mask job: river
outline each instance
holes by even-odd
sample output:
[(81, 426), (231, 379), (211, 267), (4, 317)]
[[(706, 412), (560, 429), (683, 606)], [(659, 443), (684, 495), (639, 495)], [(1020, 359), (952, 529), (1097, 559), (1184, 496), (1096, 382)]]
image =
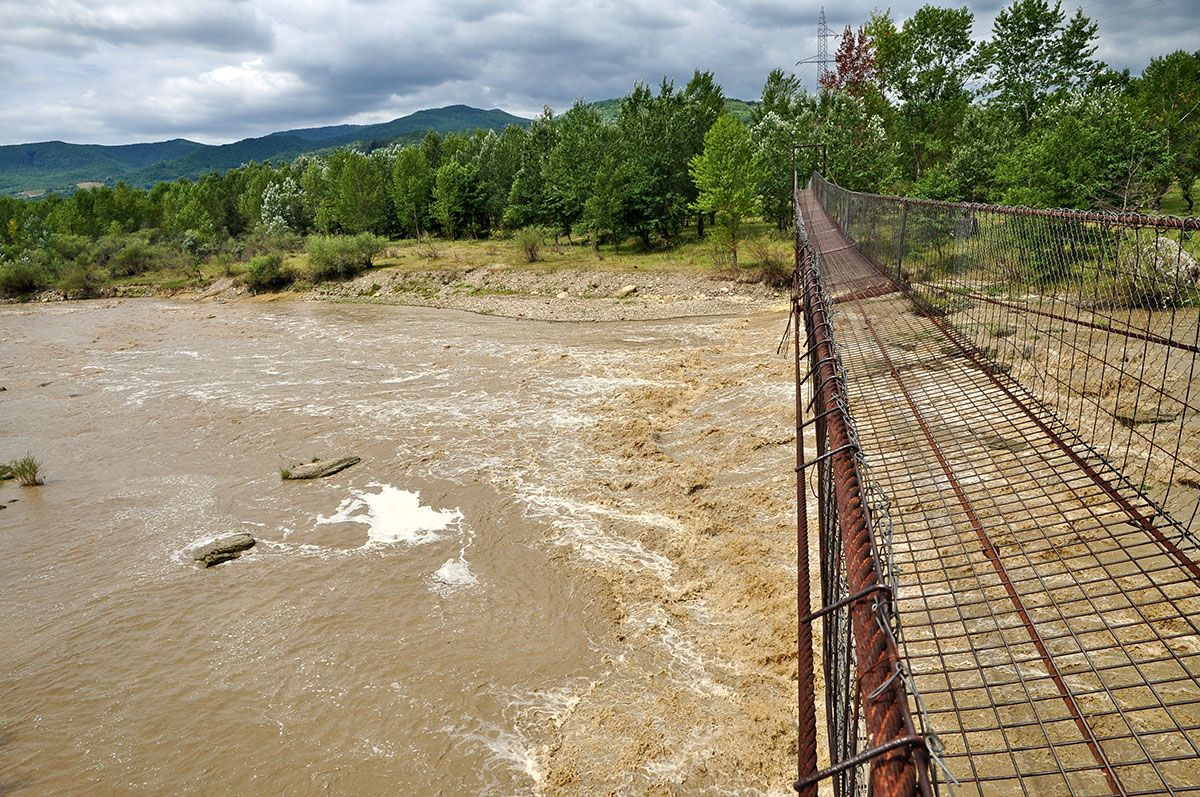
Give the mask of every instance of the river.
[[(794, 581), (787, 358), (773, 354), (783, 315), (597, 324), (534, 322), (434, 309), (342, 304), (122, 300), (0, 308), (0, 461), (31, 453), (43, 464), (45, 486), (0, 488), (0, 794), (395, 794), (788, 793), (795, 662), (787, 592)], [(259, 544), (241, 559), (205, 571), (190, 560), (196, 545), (235, 530), (252, 533)], [(283, 482), (280, 470), (302, 462), (354, 454), (363, 462), (326, 480)]]

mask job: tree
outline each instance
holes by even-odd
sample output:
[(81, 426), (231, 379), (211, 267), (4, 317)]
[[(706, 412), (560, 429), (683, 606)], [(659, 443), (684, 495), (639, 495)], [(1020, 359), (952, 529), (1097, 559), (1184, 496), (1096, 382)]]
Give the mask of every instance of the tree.
[(879, 74), (886, 88), (899, 101), (892, 123), (893, 138), (902, 147), (905, 177), (918, 182), (927, 170), (950, 159), (956, 133), (970, 105), (971, 94), (966, 85), (976, 74), (973, 56), (974, 44), (971, 35), (973, 16), (967, 8), (949, 9), (926, 5), (919, 9), (897, 31), (888, 14), (874, 14), (867, 30), (876, 49)]
[(814, 139), (827, 145), (827, 177), (852, 190), (878, 192), (892, 180), (896, 166), (896, 147), (888, 138), (880, 119), (870, 114), (863, 100), (841, 90), (823, 90), (819, 96), (814, 113), (815, 123)]
[(348, 234), (355, 234), (375, 231), (383, 221), (383, 182), (378, 170), (365, 154), (349, 149), (337, 149), (328, 158), (328, 172), (329, 190), (325, 199), (328, 216), (332, 228)]
[(287, 232), (303, 233), (307, 226), (306, 210), (303, 191), (298, 182), (291, 176), (287, 176), (282, 179), (270, 182), (263, 191), (261, 207), (261, 223), (267, 234), (277, 236)]
[(576, 100), (572, 107), (558, 119), (554, 147), (547, 158), (543, 171), (546, 208), (558, 230), (570, 234), (571, 229), (581, 218), (600, 164), (607, 153), (611, 138), (597, 110), (582, 100)]
[[(764, 220), (774, 223), (779, 230), (789, 229), (793, 222), (792, 197), (793, 182), (792, 161), (792, 147), (816, 142), (817, 131), (814, 111), (816, 107), (810, 107), (793, 119), (785, 119), (773, 110), (752, 127), (751, 134), (764, 167), (764, 172), (760, 198)], [(797, 168), (802, 180), (806, 179), (812, 160), (812, 150), (797, 153)]]
[(433, 214), (440, 224), (444, 233), (451, 238), (456, 238), (461, 234), (475, 235), (483, 231), (483, 191), (478, 168), (472, 163), (463, 164), (456, 160), (447, 160), (436, 172), (434, 191)]
[(830, 89), (842, 89), (861, 98), (876, 88), (877, 79), (875, 55), (864, 27), (860, 27), (856, 35), (847, 24), (835, 57), (836, 70), (825, 72), (820, 79), (820, 87)]
[(402, 149), (393, 164), (392, 181), (392, 196), (400, 227), (420, 240), (427, 215), (435, 176), (425, 158), (423, 147), (410, 146)]
[(1000, 163), (1001, 180), (1005, 187), (1004, 201), (1011, 204), (1024, 204), (1039, 207), (1065, 207), (1084, 208), (1097, 206), (1119, 210), (1136, 208), (1158, 176), (1155, 171), (1167, 168), (1161, 136), (1147, 128), (1144, 121), (1119, 92), (1109, 87), (1064, 96), (1044, 108), (1028, 137)]
[(984, 90), (995, 103), (1013, 116), (1022, 135), (1030, 133), (1037, 113), (1049, 98), (1062, 91), (1087, 87), (1101, 72), (1105, 65), (1093, 59), (1097, 26), (1078, 9), (1068, 22), (1058, 0), (1051, 9), (1047, 0), (1015, 0), (1012, 5), (1000, 11), (993, 24), (993, 38), (981, 46), (978, 59), (988, 74)]
[(698, 196), (693, 205), (696, 210), (714, 213), (721, 228), (728, 237), (734, 267), (737, 268), (737, 249), (740, 224), (743, 218), (753, 213), (757, 206), (760, 187), (767, 176), (748, 130), (735, 116), (727, 115), (720, 116), (704, 137), (704, 153), (694, 156), (690, 163), (690, 171), (698, 189)]
[(673, 82), (664, 78), (656, 96), (646, 84), (637, 84), (632, 92), (622, 100), (617, 120), (616, 147), (623, 164), (623, 217), (629, 229), (637, 234), (646, 248), (651, 246), (652, 239), (669, 240), (678, 235), (688, 211), (687, 197), (692, 187), (688, 171), (687, 146), (690, 132), (687, 123), (684, 93), (675, 90)]
[(521, 156), (521, 166), (514, 177), (503, 219), (505, 227), (515, 229), (532, 225), (549, 225), (552, 221), (546, 194), (545, 177), (545, 166), (557, 141), (557, 127), (554, 120), (554, 111), (547, 106), (541, 115), (532, 122), (524, 138)]
[(1154, 188), (1153, 202), (1156, 211), (1172, 179), (1178, 182), (1190, 214), (1193, 209), (1192, 189), (1200, 169), (1200, 52), (1190, 53), (1181, 50), (1153, 59), (1134, 85), (1134, 98), (1145, 114), (1146, 121), (1150, 128), (1161, 133), (1170, 170), (1164, 172)]
[(761, 93), (759, 101), (751, 110), (751, 124), (757, 124), (770, 113), (774, 113), (782, 120), (792, 119), (807, 95), (799, 79), (794, 74), (786, 75), (781, 68), (775, 68), (769, 73)]

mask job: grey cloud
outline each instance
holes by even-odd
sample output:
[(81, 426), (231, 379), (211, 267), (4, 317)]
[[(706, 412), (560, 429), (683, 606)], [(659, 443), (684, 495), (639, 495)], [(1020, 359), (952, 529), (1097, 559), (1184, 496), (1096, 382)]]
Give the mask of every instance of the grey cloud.
[[(664, 74), (683, 86), (696, 68), (712, 71), (728, 97), (756, 98), (770, 68), (793, 69), (812, 87), (816, 69), (792, 65), (816, 53), (816, 23), (822, 0), (409, 0), (348, 0), (335, 6), (318, 0), (198, 0), (184, 9), (149, 0), (47, 0), (35, 6), (19, 0), (0, 0), (0, 53), (11, 81), (0, 103), (0, 133), (5, 143), (52, 138), (116, 143), (182, 135), (208, 141), (226, 141), (292, 127), (386, 118), (455, 102), (535, 114), (545, 103), (563, 112), (577, 96), (594, 100), (626, 94), (637, 80), (656, 86)], [(1182, 4), (1101, 22), (1100, 58), (1138, 72), (1152, 56), (1186, 46), (1193, 26)], [(878, 0), (851, 0), (844, 4), (825, 3), (832, 31), (865, 22)], [(986, 36), (1001, 0), (973, 1), (977, 35)], [(924, 0), (891, 5), (897, 22), (907, 18)], [(1124, 8), (1114, 1), (1096, 11)]]
[(246, 3), (195, 3), (180, 5), (155, 2), (139, 2), (94, 6), (73, 2), (51, 2), (44, 5), (32, 5), (6, 0), (0, 3), (0, 11), (7, 23), (0, 39), (22, 48), (76, 56), (94, 50), (100, 45), (159, 47), (193, 46), (220, 52), (268, 51), (274, 45), (272, 30), (253, 6)]

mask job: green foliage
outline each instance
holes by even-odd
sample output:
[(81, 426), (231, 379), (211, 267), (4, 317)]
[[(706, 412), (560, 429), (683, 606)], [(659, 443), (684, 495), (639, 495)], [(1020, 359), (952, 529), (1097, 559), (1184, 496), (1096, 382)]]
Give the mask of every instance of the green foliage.
[(403, 230), (419, 240), (426, 227), (433, 186), (434, 176), (422, 150), (417, 147), (406, 147), (400, 153), (393, 164), (391, 191), (398, 222)]
[(704, 152), (691, 160), (690, 169), (699, 191), (693, 207), (704, 212), (714, 213), (730, 243), (733, 266), (737, 266), (739, 228), (742, 220), (756, 209), (761, 186), (768, 176), (748, 130), (736, 117), (726, 115), (719, 118), (704, 137)]
[(272, 253), (255, 257), (249, 262), (243, 279), (246, 285), (255, 292), (280, 290), (293, 282), (296, 276), (293, 270), (284, 264), (282, 256), (278, 253)]
[(385, 247), (384, 241), (371, 233), (361, 233), (354, 236), (331, 236), (315, 235), (308, 238), (307, 251), (309, 262), (309, 276), (314, 281), (342, 280), (351, 278), (371, 267), (373, 260)]
[(998, 107), (1002, 108), (1014, 118), (1022, 135), (1030, 132), (1035, 118), (1045, 102), (1058, 93), (1087, 86), (1100, 74), (1103, 64), (1092, 59), (1097, 26), (1079, 10), (1067, 21), (1059, 0), (1051, 7), (1047, 0), (1014, 0), (1013, 4), (998, 13), (993, 24), (993, 38), (980, 47), (979, 58), (988, 75), (984, 90)]
[(450, 159), (437, 170), (434, 189), (433, 215), (439, 223), (444, 234), (451, 238), (467, 235), (473, 236), (483, 233), (484, 210), (483, 206), (484, 194), (478, 167), (473, 164), (465, 164)]
[(876, 49), (878, 72), (885, 87), (896, 94), (898, 103), (893, 120), (897, 138), (903, 142), (903, 160), (906, 177), (918, 181), (928, 170), (946, 162), (951, 156), (956, 132), (970, 106), (971, 94), (966, 85), (976, 76), (977, 68), (973, 56), (975, 47), (971, 34), (974, 17), (967, 8), (953, 9), (924, 5), (897, 30), (887, 14), (874, 13), (868, 31)]
[(45, 287), (50, 283), (51, 274), (44, 264), (36, 261), (32, 254), (27, 253), (18, 260), (0, 263), (0, 295), (11, 297), (25, 296)]
[(40, 472), (40, 464), (30, 453), (24, 456), (9, 463), (9, 468), (12, 478), (16, 480), (18, 484), (24, 487), (43, 485), (44, 480)]
[(1161, 134), (1168, 169), (1157, 175), (1152, 184), (1154, 208), (1159, 209), (1164, 196), (1173, 181), (1178, 185), (1188, 213), (1194, 209), (1192, 189), (1200, 172), (1200, 52), (1190, 53), (1180, 50), (1165, 56), (1153, 59), (1133, 86), (1132, 92), (1136, 106), (1143, 111), (1146, 127)]
[(539, 256), (546, 237), (546, 229), (536, 226), (529, 226), (520, 229), (513, 234), (513, 244), (521, 251), (527, 262), (535, 262)]
[(1043, 207), (1102, 207), (1123, 210), (1136, 208), (1168, 167), (1160, 137), (1147, 129), (1125, 99), (1113, 89), (1100, 89), (1065, 97), (1047, 108), (1021, 146), (1011, 151), (999, 167), (1005, 202)]
[(352, 150), (340, 149), (335, 151), (328, 157), (326, 178), (328, 182), (328, 188), (317, 214), (327, 230), (354, 235), (364, 232), (374, 232), (381, 228), (384, 220), (384, 203), (383, 180), (378, 168), (365, 154)]

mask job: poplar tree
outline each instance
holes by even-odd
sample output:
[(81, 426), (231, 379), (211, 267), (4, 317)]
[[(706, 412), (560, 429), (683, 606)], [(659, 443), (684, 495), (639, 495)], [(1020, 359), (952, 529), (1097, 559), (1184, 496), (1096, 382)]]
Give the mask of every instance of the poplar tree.
[(704, 152), (691, 160), (690, 171), (698, 190), (698, 196), (693, 205), (694, 209), (715, 214), (719, 226), (727, 236), (735, 269), (737, 265), (737, 247), (741, 221), (756, 210), (761, 186), (766, 178), (766, 173), (749, 131), (736, 117), (727, 114), (721, 116), (709, 130), (704, 139)]

